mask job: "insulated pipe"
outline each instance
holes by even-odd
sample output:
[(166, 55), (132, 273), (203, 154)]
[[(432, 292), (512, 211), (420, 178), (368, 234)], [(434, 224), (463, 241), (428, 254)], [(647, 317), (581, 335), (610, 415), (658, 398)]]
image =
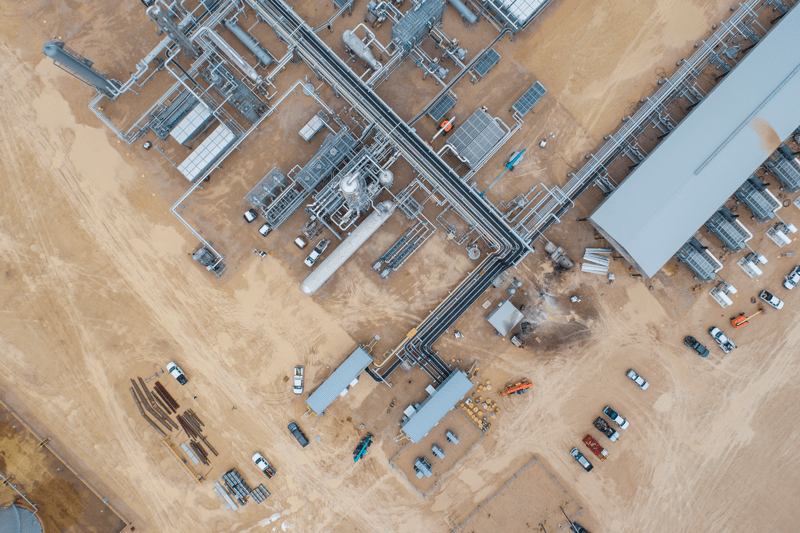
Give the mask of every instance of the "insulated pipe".
[(468, 23), (473, 24), (477, 21), (477, 16), (460, 0), (449, 0), (450, 4), (458, 10), (461, 15)]
[(272, 57), (248, 34), (232, 20), (224, 20), (223, 25), (231, 31), (259, 60), (264, 68), (268, 67), (273, 61)]
[(253, 67), (240, 55), (220, 36), (213, 30), (204, 25), (195, 35), (195, 39), (201, 34), (205, 33), (213, 42), (218, 48), (222, 52), (243, 72), (255, 83), (258, 85), (263, 82), (263, 77), (259, 75)]
[(393, 202), (386, 200), (377, 205), (375, 210), (337, 247), (319, 267), (302, 282), (301, 288), (304, 293), (310, 295), (317, 291), (358, 249), (364, 243), (379, 229), (395, 210), (396, 206)]

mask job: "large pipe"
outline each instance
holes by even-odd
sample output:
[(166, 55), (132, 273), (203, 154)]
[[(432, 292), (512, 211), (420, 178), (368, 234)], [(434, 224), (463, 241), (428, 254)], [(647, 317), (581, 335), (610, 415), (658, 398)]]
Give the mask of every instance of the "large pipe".
[(328, 258), (319, 265), (301, 284), (301, 288), (304, 293), (310, 295), (317, 291), (355, 252), (364, 243), (385, 223), (397, 207), (393, 202), (386, 200), (377, 205), (375, 210), (330, 254)]
[(101, 92), (112, 98), (116, 97), (118, 89), (114, 83), (109, 80), (106, 75), (94, 69), (90, 66), (92, 62), (87, 63), (74, 56), (64, 49), (65, 43), (59, 40), (52, 40), (44, 45), (43, 49), (43, 53), (54, 60), (54, 63), (60, 64), (64, 69), (70, 71), (77, 77)]
[(449, 0), (450, 4), (458, 10), (461, 15), (468, 23), (473, 24), (477, 21), (477, 16), (460, 0)]
[(273, 62), (272, 58), (267, 51), (260, 46), (250, 35), (241, 28), (232, 20), (224, 20), (223, 22), (224, 26), (230, 30), (259, 60), (264, 68), (268, 67)]
[(350, 50), (367, 63), (376, 71), (381, 69), (382, 65), (374, 56), (367, 46), (350, 30), (346, 30), (342, 36), (344, 42)]
[(257, 85), (263, 83), (263, 77), (258, 74), (255, 69), (218, 34), (213, 30), (204, 26), (197, 33), (195, 38), (202, 33), (207, 34), (221, 52), (222, 52), (243, 72)]

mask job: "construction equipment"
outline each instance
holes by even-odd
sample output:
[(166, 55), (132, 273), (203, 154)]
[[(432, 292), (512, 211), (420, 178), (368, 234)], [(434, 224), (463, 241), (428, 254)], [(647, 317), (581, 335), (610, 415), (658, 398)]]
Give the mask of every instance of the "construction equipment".
[(583, 443), (602, 461), (606, 459), (608, 455), (608, 453), (599, 443), (595, 438), (588, 434), (583, 438)]
[(757, 312), (749, 316), (745, 316), (745, 313), (740, 313), (740, 315), (735, 317), (731, 317), (731, 323), (734, 328), (742, 328), (747, 325), (749, 320), (758, 315), (763, 313), (764, 311), (763, 307), (760, 307)]
[(525, 394), (530, 387), (532, 387), (532, 382), (528, 381), (524, 381), (511, 385), (507, 386), (505, 390), (499, 392), (504, 395), (515, 394)]
[(373, 436), (370, 432), (364, 437), (362, 438), (353, 453), (354, 462), (358, 462), (359, 459), (363, 458), (373, 441)]
[(501, 173), (480, 195), (482, 198), (488, 190), (508, 171), (513, 170), (518, 163), (522, 158), (527, 149), (527, 148), (519, 152), (515, 152), (507, 164), (505, 168)]
[(430, 144), (441, 134), (446, 135), (452, 128), (456, 117), (454, 115), (451, 119), (442, 122), (438, 131), (432, 138), (429, 144)]

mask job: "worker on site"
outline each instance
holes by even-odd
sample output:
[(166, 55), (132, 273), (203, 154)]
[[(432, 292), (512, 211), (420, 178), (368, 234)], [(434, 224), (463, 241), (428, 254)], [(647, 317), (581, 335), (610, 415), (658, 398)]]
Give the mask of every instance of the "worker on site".
[(440, 128), (444, 129), (442, 133), (443, 136), (446, 136), (452, 128), (453, 124), (453, 120), (449, 121), (446, 120), (441, 123)]

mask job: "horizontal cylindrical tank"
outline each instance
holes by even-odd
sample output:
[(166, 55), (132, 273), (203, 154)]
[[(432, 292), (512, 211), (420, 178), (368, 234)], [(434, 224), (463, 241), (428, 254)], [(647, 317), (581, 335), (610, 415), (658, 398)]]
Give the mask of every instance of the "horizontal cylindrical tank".
[(315, 269), (304, 281), (301, 285), (302, 292), (310, 295), (317, 291), (355, 252), (365, 242), (381, 227), (394, 211), (396, 206), (393, 202), (387, 200), (380, 203), (372, 213)]
[(261, 84), (264, 80), (248, 62), (237, 52), (217, 33), (208, 27), (203, 27), (197, 34), (204, 33), (210, 38), (220, 51), (226, 55), (230, 60), (256, 84)]
[(755, 275), (760, 275), (763, 273), (759, 267), (752, 261), (747, 261), (746, 265), (751, 271), (755, 273)]
[(783, 232), (779, 230), (775, 230), (774, 235), (775, 233), (776, 239), (777, 238), (785, 244), (791, 244), (791, 239)]
[(346, 30), (342, 36), (343, 41), (351, 51), (370, 65), (376, 71), (382, 67), (381, 63), (377, 60), (367, 46), (350, 30)]
[(718, 291), (717, 295), (727, 306), (732, 305), (732, 301), (725, 293), (719, 292)]
[(450, 4), (458, 10), (461, 15), (465, 20), (471, 24), (475, 23), (477, 20), (477, 16), (460, 0), (449, 0)]
[(222, 23), (259, 59), (263, 67), (268, 67), (273, 61), (271, 56), (246, 32), (241, 28), (232, 20), (226, 20)]
[(54, 63), (60, 64), (63, 68), (71, 72), (84, 81), (110, 97), (114, 97), (117, 92), (117, 88), (114, 83), (107, 79), (106, 75), (97, 71), (80, 59), (74, 56), (64, 49), (65, 42), (58, 40), (54, 40), (45, 44), (43, 48), (43, 53), (54, 60)]

